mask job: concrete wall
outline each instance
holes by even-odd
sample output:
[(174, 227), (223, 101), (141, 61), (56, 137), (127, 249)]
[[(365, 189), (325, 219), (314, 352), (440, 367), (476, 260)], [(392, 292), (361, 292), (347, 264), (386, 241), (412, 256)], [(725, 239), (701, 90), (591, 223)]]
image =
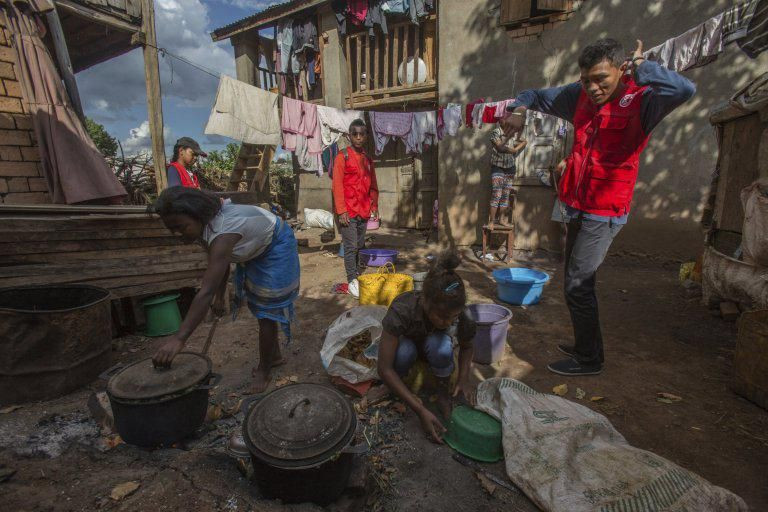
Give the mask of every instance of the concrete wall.
[[(318, 14), (318, 29), (321, 39), (327, 36), (327, 43), (323, 43), (322, 77), (324, 90), (324, 105), (338, 108), (344, 108), (347, 81), (345, 67), (345, 63), (339, 38), (335, 16), (329, 6), (324, 6)], [(323, 209), (329, 211), (333, 211), (332, 205), (331, 180), (327, 174), (320, 176), (302, 171), (295, 167), (296, 171), (300, 173), (298, 183), (298, 210), (302, 215), (304, 208)]]
[(32, 129), (32, 121), (22, 98), (21, 86), (16, 75), (15, 52), (10, 45), (10, 34), (0, 21), (0, 204), (37, 204), (50, 202), (46, 181), (42, 176), (39, 152)]
[[(629, 0), (588, 0), (580, 4), (570, 20), (558, 24), (509, 32), (498, 26), (498, 0), (479, 0), (469, 4), (464, 0), (441, 0), (439, 12), (439, 88), (441, 105), (451, 101), (467, 102), (480, 97), (493, 100), (511, 97), (522, 90), (564, 84), (578, 79), (577, 57), (582, 47), (600, 37), (616, 37), (631, 51), (639, 38), (649, 48), (679, 34), (727, 8), (732, 2), (724, 0), (656, 0), (652, 2), (637, 2)], [(641, 159), (640, 174), (629, 223), (615, 241), (612, 250), (646, 254), (667, 259), (692, 258), (702, 250), (702, 236), (698, 223), (716, 159), (717, 146), (713, 130), (707, 121), (709, 109), (766, 69), (768, 54), (752, 61), (733, 44), (711, 65), (684, 73), (697, 84), (698, 92), (694, 98), (671, 115), (656, 128)], [(442, 233), (459, 244), (474, 244), (480, 237), (479, 225), (487, 218), (489, 189), (487, 138), (488, 130), (462, 130), (461, 136), (443, 141), (439, 147), (440, 181), (439, 191)], [(558, 247), (559, 228), (548, 220), (552, 207), (552, 194), (539, 186), (520, 187), (516, 217), (519, 232), (516, 247), (527, 249), (539, 247), (553, 249)]]

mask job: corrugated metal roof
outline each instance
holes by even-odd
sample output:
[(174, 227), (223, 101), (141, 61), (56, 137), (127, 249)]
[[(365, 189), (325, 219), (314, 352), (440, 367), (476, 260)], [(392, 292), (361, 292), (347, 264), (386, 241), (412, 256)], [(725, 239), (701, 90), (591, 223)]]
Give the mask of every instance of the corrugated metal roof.
[(293, 0), (270, 6), (257, 13), (222, 27), (216, 29), (211, 32), (211, 36), (214, 41), (218, 41), (229, 38), (241, 32), (252, 29), (262, 28), (266, 25), (270, 25), (281, 18), (309, 8), (315, 7), (330, 1), (331, 0)]

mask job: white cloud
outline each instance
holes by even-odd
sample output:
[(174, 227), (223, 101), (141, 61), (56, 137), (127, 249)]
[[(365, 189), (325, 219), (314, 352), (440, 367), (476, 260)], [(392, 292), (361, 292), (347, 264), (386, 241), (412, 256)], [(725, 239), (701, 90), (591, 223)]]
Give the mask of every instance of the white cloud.
[[(200, 0), (156, 0), (155, 5), (158, 46), (218, 73), (234, 74), (234, 60), (230, 42), (213, 43), (210, 37), (210, 22), (207, 6)], [(146, 105), (146, 91), (143, 62), (143, 52), (138, 49), (124, 55), (93, 67), (77, 75), (85, 111), (93, 111), (96, 119), (113, 120), (134, 107)], [(204, 107), (212, 105), (216, 90), (217, 79), (167, 55), (160, 58), (161, 88), (165, 104)]]
[[(120, 142), (126, 155), (133, 155), (150, 151), (152, 143), (150, 133), (149, 122), (145, 120), (137, 127), (130, 129), (128, 138)], [(164, 137), (167, 144), (170, 141), (171, 131), (168, 126), (164, 126)]]
[(285, 2), (273, 0), (220, 0), (221, 3), (228, 5), (232, 5), (238, 7), (242, 9), (252, 10), (254, 12), (258, 12), (270, 6), (280, 4)]

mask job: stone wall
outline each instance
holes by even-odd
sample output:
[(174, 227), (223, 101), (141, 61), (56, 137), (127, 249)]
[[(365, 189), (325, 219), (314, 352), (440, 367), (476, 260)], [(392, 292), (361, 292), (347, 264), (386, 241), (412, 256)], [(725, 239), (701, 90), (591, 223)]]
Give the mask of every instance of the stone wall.
[(21, 85), (17, 79), (15, 50), (11, 48), (10, 34), (0, 21), (0, 204), (29, 204), (50, 203), (50, 197), (47, 190), (47, 184), (42, 172), (39, 152), (33, 130), (31, 117), (22, 97)]

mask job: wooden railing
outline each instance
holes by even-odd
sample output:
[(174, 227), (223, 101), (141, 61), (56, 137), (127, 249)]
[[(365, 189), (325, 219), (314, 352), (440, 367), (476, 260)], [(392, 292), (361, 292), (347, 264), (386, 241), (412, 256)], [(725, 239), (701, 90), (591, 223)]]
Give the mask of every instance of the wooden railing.
[(376, 102), (384, 95), (398, 97), (420, 92), (424, 98), (436, 94), (437, 54), (436, 18), (426, 18), (419, 26), (405, 22), (389, 26), (388, 35), (377, 33), (376, 38), (370, 38), (367, 31), (349, 35), (346, 40), (346, 54), (349, 89), (351, 93), (349, 99), (350, 106), (366, 103)]

